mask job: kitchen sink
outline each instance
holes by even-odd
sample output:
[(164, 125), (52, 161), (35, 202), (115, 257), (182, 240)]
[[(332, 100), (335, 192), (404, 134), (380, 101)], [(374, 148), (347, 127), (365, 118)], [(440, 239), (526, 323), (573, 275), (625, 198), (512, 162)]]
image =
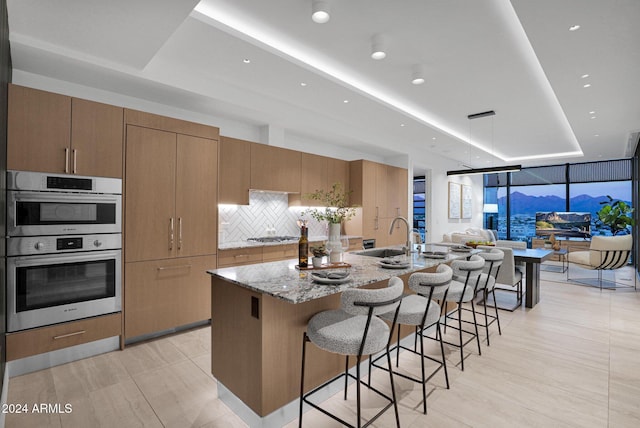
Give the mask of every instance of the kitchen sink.
[(404, 250), (396, 249), (383, 248), (379, 249), (373, 249), (352, 253), (356, 255), (383, 258), (397, 256), (406, 254)]

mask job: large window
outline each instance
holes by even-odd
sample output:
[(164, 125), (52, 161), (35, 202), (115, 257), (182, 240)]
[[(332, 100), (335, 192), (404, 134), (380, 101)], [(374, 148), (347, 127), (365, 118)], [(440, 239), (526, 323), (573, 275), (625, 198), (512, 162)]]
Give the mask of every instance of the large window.
[(413, 190), (413, 228), (418, 231), (422, 239), (422, 242), (426, 242), (426, 181), (424, 176), (419, 177), (414, 177)]
[(623, 200), (631, 205), (632, 185), (632, 159), (526, 168), (518, 172), (485, 175), (484, 182), (485, 207), (497, 205), (497, 213), (485, 212), (485, 227), (497, 229), (500, 239), (505, 239), (529, 241), (535, 236), (535, 212), (568, 211), (592, 213), (592, 235), (609, 235), (610, 231), (597, 223), (597, 212), (601, 207), (600, 202), (607, 201), (609, 196), (616, 200)]

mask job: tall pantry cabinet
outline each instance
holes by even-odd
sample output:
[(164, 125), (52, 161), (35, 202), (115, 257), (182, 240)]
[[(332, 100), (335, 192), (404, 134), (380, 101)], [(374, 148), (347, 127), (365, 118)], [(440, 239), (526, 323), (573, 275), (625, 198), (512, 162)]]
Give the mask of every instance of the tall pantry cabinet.
[(164, 121), (154, 115), (134, 113), (126, 127), (125, 168), (125, 221), (124, 234), (125, 274), (125, 338), (128, 339), (210, 319), (210, 280), (205, 271), (216, 267), (217, 238), (217, 172), (218, 138), (217, 129), (194, 124), (193, 131), (185, 122), (173, 120)]
[(401, 245), (406, 243), (406, 226), (400, 222), (396, 223), (393, 232), (389, 233), (391, 223), (395, 217), (401, 216), (411, 221), (408, 217), (408, 173), (406, 169), (364, 160), (350, 161), (350, 186), (353, 191), (351, 195), (351, 202), (353, 206), (361, 207), (356, 218), (346, 223), (347, 234), (360, 235), (365, 239), (376, 239), (376, 248), (391, 245)]

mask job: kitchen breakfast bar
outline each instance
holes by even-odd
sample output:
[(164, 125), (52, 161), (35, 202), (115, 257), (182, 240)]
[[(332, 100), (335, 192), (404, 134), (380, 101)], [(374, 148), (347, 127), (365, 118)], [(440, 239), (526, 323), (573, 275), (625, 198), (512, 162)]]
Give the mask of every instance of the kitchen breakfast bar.
[[(299, 391), (302, 337), (309, 319), (318, 312), (339, 307), (341, 291), (355, 287), (379, 288), (387, 286), (388, 279), (394, 276), (402, 277), (408, 293), (407, 280), (412, 272), (435, 270), (438, 264), (469, 256), (464, 253), (448, 252), (444, 259), (430, 259), (416, 253), (394, 257), (409, 262), (407, 267), (395, 269), (385, 268), (380, 265), (381, 258), (371, 256), (382, 249), (376, 249), (346, 254), (344, 260), (350, 267), (320, 271), (338, 273), (349, 272), (348, 281), (342, 284), (318, 284), (310, 278), (313, 271), (296, 269), (297, 259), (225, 268), (210, 271), (212, 284), (212, 374), (217, 379), (219, 396), (252, 426), (279, 426), (297, 417), (297, 402)], [(305, 387), (308, 391), (344, 370), (344, 357), (309, 347)]]

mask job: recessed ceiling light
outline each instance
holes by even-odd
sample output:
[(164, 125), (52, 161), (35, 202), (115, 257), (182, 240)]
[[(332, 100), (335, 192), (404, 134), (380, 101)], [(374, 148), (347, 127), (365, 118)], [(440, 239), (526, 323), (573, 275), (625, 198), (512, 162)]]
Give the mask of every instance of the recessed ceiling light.
[(322, 24), (328, 22), (330, 18), (329, 2), (321, 0), (312, 0), (312, 20), (317, 23)]
[(583, 87), (586, 88), (591, 87), (591, 84), (587, 83), (588, 84), (584, 84)]
[(342, 103), (346, 103), (345, 104), (350, 102), (348, 101), (350, 100), (346, 99), (342, 101), (344, 102)]
[(581, 78), (585, 79), (583, 78), (587, 78), (591, 75), (587, 74), (583, 74), (581, 77)]
[(425, 83), (425, 71), (424, 66), (420, 64), (417, 64), (413, 66), (412, 71), (412, 78), (411, 83), (414, 85), (420, 85), (424, 83)]
[(596, 116), (591, 116), (591, 119), (596, 119)]
[(383, 60), (386, 56), (386, 41), (383, 35), (377, 34), (372, 37), (371, 42), (371, 58), (375, 60)]
[(593, 114), (591, 115), (595, 114), (595, 111), (590, 111), (589, 114)]
[(250, 63), (251, 61), (250, 59), (246, 58), (242, 60), (244, 61), (243, 62), (246, 64)]
[(405, 125), (406, 124), (402, 123), (401, 122), (400, 127), (405, 127)]
[(307, 83), (303, 82), (302, 83), (301, 81), (300, 86), (306, 87), (307, 85)]
[(436, 140), (437, 138), (436, 137), (432, 137), (432, 140)]
[(575, 31), (579, 29), (580, 29), (580, 25), (574, 25), (570, 27), (569, 26), (569, 31)]
[(599, 134), (594, 134), (594, 137), (599, 137)]

